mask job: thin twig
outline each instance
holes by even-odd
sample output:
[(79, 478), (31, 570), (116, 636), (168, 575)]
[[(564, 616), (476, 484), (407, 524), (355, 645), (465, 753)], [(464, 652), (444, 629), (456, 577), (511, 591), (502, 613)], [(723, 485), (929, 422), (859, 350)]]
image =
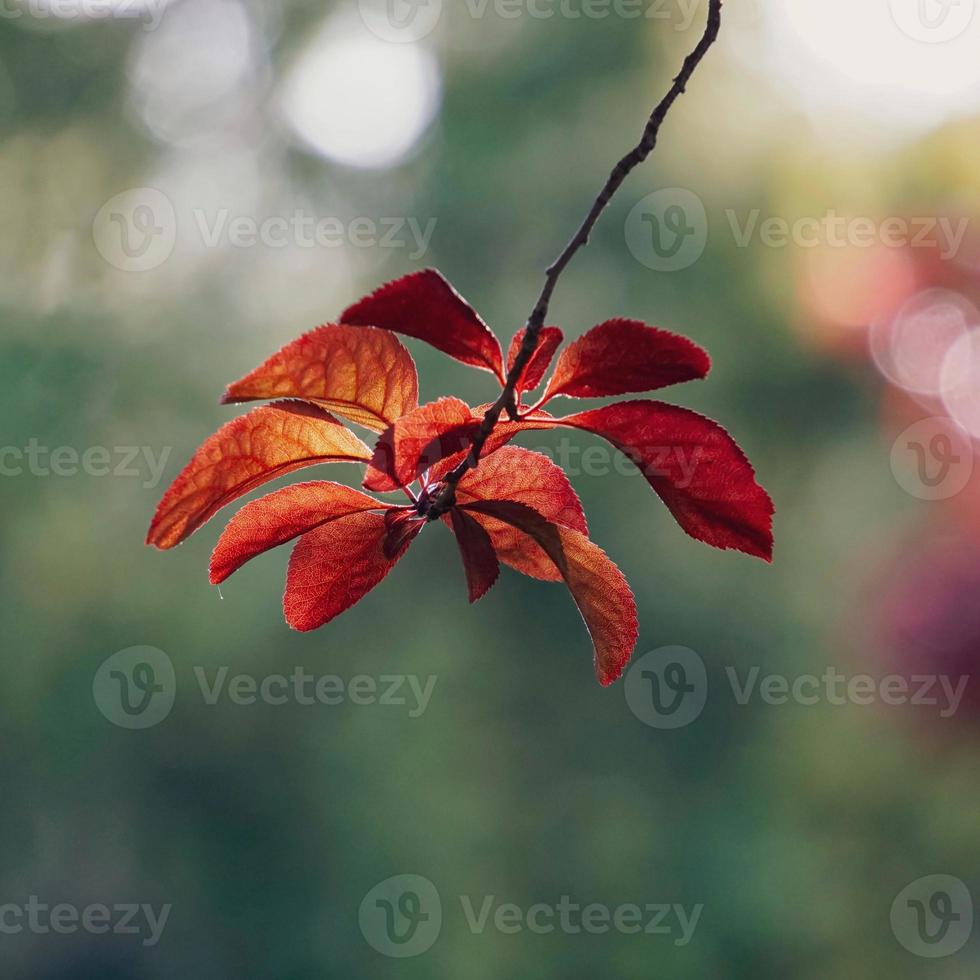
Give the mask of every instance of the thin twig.
[(478, 465), (484, 445), (504, 412), (513, 420), (518, 420), (516, 386), (522, 373), (534, 354), (556, 284), (575, 254), (586, 245), (599, 218), (628, 175), (649, 156), (656, 146), (660, 130), (673, 104), (683, 92), (696, 69), (718, 37), (724, 0), (709, 0), (709, 10), (705, 31), (697, 46), (686, 58), (669, 91), (652, 112), (639, 143), (616, 164), (579, 229), (556, 260), (548, 267), (542, 292), (526, 324), (526, 331), (521, 348), (508, 374), (500, 397), (486, 412), (478, 431), (473, 437), (469, 454), (446, 478), (440, 491), (425, 507), (426, 516), (432, 521), (447, 512), (455, 503), (455, 488), (464, 474)]

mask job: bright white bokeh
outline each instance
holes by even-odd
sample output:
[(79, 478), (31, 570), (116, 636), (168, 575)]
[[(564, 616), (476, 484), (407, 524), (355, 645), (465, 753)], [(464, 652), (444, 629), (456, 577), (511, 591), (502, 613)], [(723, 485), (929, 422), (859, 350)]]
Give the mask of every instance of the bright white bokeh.
[(949, 359), (949, 354), (980, 322), (980, 316), (972, 303), (958, 293), (943, 289), (929, 289), (912, 296), (894, 315), (880, 318), (872, 324), (869, 333), (871, 352), (878, 368), (891, 382), (914, 394), (934, 397), (942, 395), (945, 389), (960, 386), (969, 370), (964, 360)]
[(358, 20), (328, 22), (301, 53), (284, 81), (280, 102), (282, 113), (296, 137), (305, 147), (329, 159), (355, 168), (380, 169), (393, 167), (408, 158), (436, 116), (441, 100), (441, 79), (437, 61), (428, 49), (417, 43), (390, 44), (369, 33)]
[(942, 370), (943, 403), (949, 416), (975, 438), (980, 439), (980, 331), (974, 329), (959, 339), (948, 351)]
[(236, 0), (195, 0), (178, 4), (164, 17), (159, 28), (137, 38), (129, 71), (131, 103), (145, 126), (161, 141), (184, 147), (214, 141), (230, 129), (241, 128), (254, 105), (254, 85), (261, 45), (246, 9)]
[(980, 11), (975, 0), (753, 0), (761, 3), (761, 33), (753, 53), (760, 58), (760, 66), (783, 96), (817, 115), (846, 109), (863, 117), (868, 136), (887, 134), (912, 137), (937, 126), (950, 117), (980, 109)]

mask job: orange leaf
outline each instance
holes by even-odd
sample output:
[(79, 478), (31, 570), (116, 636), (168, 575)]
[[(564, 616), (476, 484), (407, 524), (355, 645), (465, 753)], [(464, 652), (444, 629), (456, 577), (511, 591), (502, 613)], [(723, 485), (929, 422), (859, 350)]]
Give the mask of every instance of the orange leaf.
[(391, 506), (345, 486), (330, 482), (309, 482), (283, 488), (247, 504), (231, 519), (219, 539), (211, 557), (210, 582), (218, 585), (253, 557), (289, 541), (322, 525), (354, 513), (385, 509)]
[(363, 462), (371, 458), (368, 448), (335, 418), (318, 406), (296, 402), (281, 402), (258, 408), (226, 424), (204, 442), (161, 499), (148, 533), (147, 543), (162, 549), (172, 548), (188, 537), (227, 504), (269, 481), (304, 467), (327, 462)]
[(356, 423), (379, 432), (418, 406), (418, 380), (414, 363), (408, 351), (392, 333), (382, 330), (325, 324), (284, 347), (247, 376), (229, 386), (222, 403), (236, 403), (256, 400), (294, 397), (312, 401)]
[(522, 530), (538, 542), (561, 573), (581, 613), (593, 640), (596, 676), (602, 685), (607, 686), (619, 678), (633, 651), (639, 634), (634, 597), (622, 573), (600, 548), (578, 531), (548, 521), (530, 507), (511, 501), (480, 501), (464, 505), (463, 510), (492, 516)]

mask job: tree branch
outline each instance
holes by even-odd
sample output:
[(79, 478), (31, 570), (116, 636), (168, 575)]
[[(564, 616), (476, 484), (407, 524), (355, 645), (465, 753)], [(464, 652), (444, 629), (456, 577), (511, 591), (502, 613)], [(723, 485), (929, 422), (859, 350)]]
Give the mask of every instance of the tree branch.
[(517, 419), (516, 385), (522, 373), (536, 350), (554, 290), (560, 277), (578, 251), (586, 245), (599, 218), (627, 176), (651, 154), (657, 144), (660, 130), (673, 104), (686, 89), (687, 83), (719, 35), (723, 0), (709, 0), (708, 18), (704, 34), (696, 47), (686, 58), (670, 89), (651, 114), (638, 144), (616, 164), (579, 229), (555, 261), (548, 267), (542, 291), (526, 323), (526, 331), (521, 348), (506, 378), (504, 387), (498, 400), (486, 411), (479, 430), (473, 437), (469, 454), (446, 478), (438, 494), (423, 506), (428, 520), (435, 520), (450, 509), (455, 502), (455, 489), (464, 474), (478, 465), (484, 445), (504, 412), (513, 420)]

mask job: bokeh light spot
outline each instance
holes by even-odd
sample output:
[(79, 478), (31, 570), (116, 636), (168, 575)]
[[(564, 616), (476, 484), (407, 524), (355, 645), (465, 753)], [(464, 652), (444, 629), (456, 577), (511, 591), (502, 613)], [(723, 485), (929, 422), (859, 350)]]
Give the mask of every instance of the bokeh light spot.
[(378, 169), (395, 166), (408, 156), (431, 124), (440, 104), (441, 82), (436, 58), (418, 43), (391, 45), (367, 33), (362, 26), (348, 29), (328, 23), (300, 56), (285, 81), (281, 102), (283, 115), (302, 144), (325, 157), (352, 167)]

